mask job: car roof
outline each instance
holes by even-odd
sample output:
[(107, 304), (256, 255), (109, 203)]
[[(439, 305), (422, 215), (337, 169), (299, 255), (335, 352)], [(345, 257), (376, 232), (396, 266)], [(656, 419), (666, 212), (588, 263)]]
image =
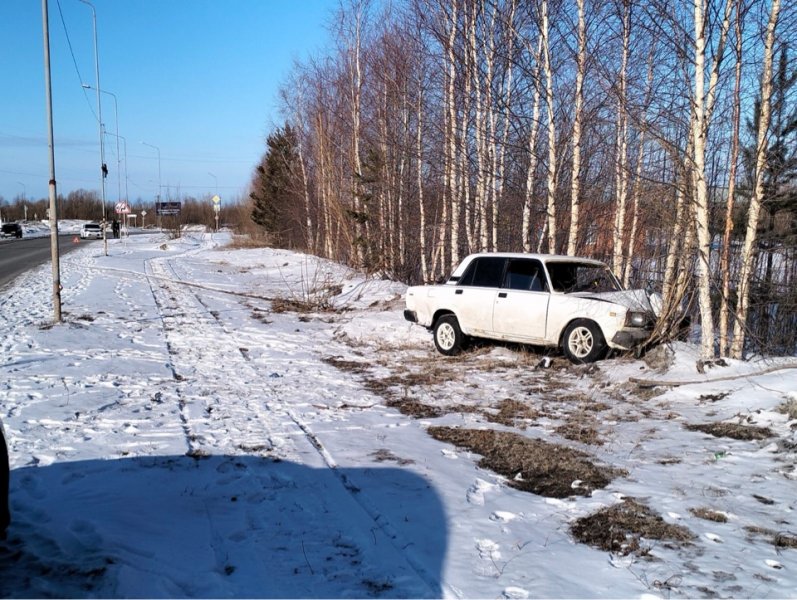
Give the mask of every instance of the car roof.
[(463, 261), (470, 261), (476, 258), (481, 257), (515, 258), (520, 259), (536, 259), (545, 262), (580, 262), (598, 265), (605, 265), (604, 262), (594, 259), (582, 257), (552, 254), (530, 253), (496, 252), (485, 252), (468, 255)]

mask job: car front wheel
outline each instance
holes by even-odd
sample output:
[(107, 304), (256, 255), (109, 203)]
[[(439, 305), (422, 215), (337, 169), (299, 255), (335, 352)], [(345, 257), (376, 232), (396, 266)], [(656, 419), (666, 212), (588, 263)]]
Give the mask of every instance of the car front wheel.
[(607, 347), (601, 331), (597, 324), (592, 321), (582, 319), (571, 322), (565, 330), (562, 342), (562, 350), (566, 357), (572, 362), (577, 364), (590, 363), (600, 359), (605, 355)]
[(464, 342), (464, 336), (459, 326), (457, 318), (453, 315), (444, 315), (438, 319), (434, 327), (433, 334), (435, 345), (439, 352), (445, 355), (452, 356), (458, 354), (462, 349)]

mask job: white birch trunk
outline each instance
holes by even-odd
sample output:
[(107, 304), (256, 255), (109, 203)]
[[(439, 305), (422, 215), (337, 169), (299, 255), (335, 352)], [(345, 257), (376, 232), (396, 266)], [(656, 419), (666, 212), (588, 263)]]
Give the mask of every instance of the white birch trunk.
[(542, 29), (543, 51), (543, 66), (546, 78), (546, 102), (548, 117), (548, 164), (547, 187), (547, 222), (548, 252), (552, 254), (556, 252), (556, 208), (555, 203), (556, 181), (556, 136), (554, 114), (553, 89), (553, 76), (550, 57), (548, 6), (548, 0), (542, 0)]
[(768, 133), (771, 115), (772, 75), (773, 50), (775, 42), (775, 34), (780, 8), (780, 0), (772, 0), (764, 47), (763, 64), (761, 79), (761, 97), (755, 161), (755, 182), (748, 212), (748, 220), (745, 238), (742, 250), (741, 269), (738, 285), (738, 301), (733, 331), (734, 335), (731, 347), (731, 357), (738, 359), (742, 359), (745, 339), (745, 328), (749, 310), (750, 298), (750, 285), (754, 269), (757, 234), (764, 191), (764, 173), (767, 167)]
[(584, 6), (584, 0), (576, 0), (578, 11), (578, 44), (575, 101), (572, 141), (573, 150), (571, 184), (571, 192), (570, 225), (568, 239), (567, 254), (574, 256), (577, 252), (580, 214), (580, 189), (581, 177), (580, 173), (581, 157), (581, 143), (583, 108), (583, 85), (585, 73), (586, 57), (586, 28)]
[(626, 0), (623, 7), (623, 30), (621, 68), (618, 76), (617, 129), (615, 172), (615, 191), (616, 197), (612, 270), (621, 277), (624, 270), (623, 259), (623, 251), (625, 235), (625, 221), (628, 191), (628, 159), (627, 155), (628, 135), (627, 100), (627, 67), (629, 55), (630, 35), (630, 2)]
[(536, 149), (540, 115), (541, 93), (539, 84), (540, 60), (542, 45), (541, 35), (538, 39), (536, 54), (532, 51), (535, 66), (532, 76), (534, 87), (531, 128), (528, 140), (529, 162), (527, 170), (525, 193), (522, 218), (522, 238), (523, 250), (528, 253), (532, 251), (531, 228), (531, 219), (534, 191), (534, 179), (538, 162)]

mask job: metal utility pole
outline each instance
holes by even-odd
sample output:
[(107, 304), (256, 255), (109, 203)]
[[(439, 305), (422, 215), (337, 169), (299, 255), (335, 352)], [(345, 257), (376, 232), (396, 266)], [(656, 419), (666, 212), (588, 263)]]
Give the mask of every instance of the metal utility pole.
[(59, 324), (62, 320), (59, 247), (58, 234), (57, 200), (55, 170), (51, 82), (48, 9), (48, 0), (42, 0), (42, 8), (44, 51), (44, 63), (47, 119), (48, 129), (49, 168), (50, 168), (49, 188), (51, 253), (52, 267), (53, 293), (54, 321)]
[(104, 141), (101, 105), (101, 94), (100, 77), (97, 36), (96, 12), (92, 3), (87, 0), (79, 0), (91, 8), (93, 16), (93, 28), (96, 82), (96, 91), (100, 147), (101, 169), (101, 189), (102, 211), (102, 228), (104, 247), (104, 254), (108, 257), (108, 247), (106, 231), (107, 222), (106, 213), (105, 180), (107, 172), (104, 155)]

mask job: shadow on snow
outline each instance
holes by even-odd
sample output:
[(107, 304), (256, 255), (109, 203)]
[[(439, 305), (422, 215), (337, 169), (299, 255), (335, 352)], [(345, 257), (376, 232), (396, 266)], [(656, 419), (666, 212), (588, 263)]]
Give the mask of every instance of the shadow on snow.
[(181, 456), (168, 456), (56, 463), (45, 467), (25, 467), (11, 471), (11, 524), (6, 542), (0, 542), (0, 596), (11, 597), (442, 597), (441, 570), (446, 548), (446, 519), (439, 497), (425, 479), (407, 470), (393, 468), (315, 469), (288, 462), (248, 456), (215, 456), (198, 459)]

